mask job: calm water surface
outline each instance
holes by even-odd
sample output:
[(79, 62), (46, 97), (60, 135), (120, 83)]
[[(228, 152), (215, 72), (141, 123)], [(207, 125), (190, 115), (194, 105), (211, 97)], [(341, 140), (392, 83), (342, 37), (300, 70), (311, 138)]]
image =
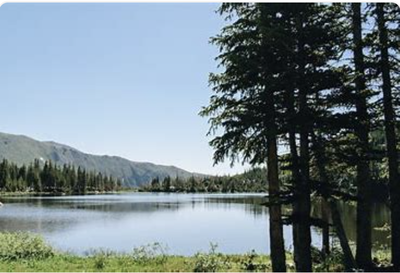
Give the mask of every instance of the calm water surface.
[[(0, 231), (28, 231), (42, 234), (56, 248), (81, 254), (96, 248), (110, 249), (116, 251), (130, 251), (135, 247), (151, 243), (158, 242), (168, 247), (168, 252), (174, 254), (191, 255), (199, 251), (207, 251), (211, 242), (218, 244), (218, 250), (225, 253), (244, 253), (253, 249), (260, 253), (269, 253), (269, 236), (268, 209), (260, 205), (263, 201), (263, 195), (259, 194), (168, 194), (146, 193), (131, 193), (127, 194), (53, 197), (35, 197), (3, 198), (4, 205), (0, 210)], [(342, 210), (346, 231), (350, 239), (355, 238), (355, 207), (343, 206)], [(390, 216), (384, 205), (374, 207), (374, 225), (378, 227), (389, 221)], [(373, 230), (373, 240), (378, 244), (388, 244), (387, 232)], [(290, 226), (285, 226), (284, 230), (286, 249), (292, 250), (292, 231)], [(321, 246), (320, 230), (312, 229), (313, 245)], [(315, 216), (321, 214), (320, 206), (315, 205), (312, 212)]]

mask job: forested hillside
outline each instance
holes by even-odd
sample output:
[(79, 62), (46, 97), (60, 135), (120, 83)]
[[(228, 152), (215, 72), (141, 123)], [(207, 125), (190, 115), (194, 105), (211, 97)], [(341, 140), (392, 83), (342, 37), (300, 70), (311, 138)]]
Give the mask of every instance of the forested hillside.
[(137, 186), (149, 183), (152, 179), (157, 177), (162, 178), (169, 176), (174, 177), (178, 176), (183, 178), (187, 178), (198, 175), (173, 166), (165, 166), (142, 162), (133, 162), (120, 157), (104, 155), (103, 156), (87, 154), (68, 146), (53, 142), (43, 142), (24, 136), (0, 133), (0, 159), (6, 159), (10, 162), (20, 165), (32, 163), (35, 159), (39, 159), (42, 165), (46, 161), (52, 161), (55, 165), (62, 166), (66, 164), (72, 165), (76, 167), (81, 167), (88, 171), (100, 172), (104, 175), (111, 176), (115, 178), (121, 179), (123, 186)]

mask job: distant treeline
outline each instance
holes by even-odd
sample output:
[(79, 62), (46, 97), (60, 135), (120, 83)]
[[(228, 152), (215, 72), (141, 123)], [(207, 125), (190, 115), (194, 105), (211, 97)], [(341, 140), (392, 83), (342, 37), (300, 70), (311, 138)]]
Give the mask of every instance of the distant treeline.
[(34, 160), (34, 162), (28, 165), (19, 166), (4, 159), (0, 164), (0, 190), (4, 192), (20, 192), (25, 191), (41, 193), (60, 193), (83, 194), (97, 191), (101, 192), (108, 191), (114, 191), (121, 188), (121, 181), (110, 176), (91, 171), (87, 171), (80, 167), (77, 168), (71, 165), (58, 166), (50, 161), (41, 164), (39, 160)]
[(261, 168), (255, 168), (242, 174), (231, 176), (221, 176), (199, 177), (191, 177), (187, 179), (183, 179), (178, 177), (172, 178), (168, 176), (163, 179), (157, 178), (153, 179), (150, 184), (142, 186), (140, 189), (141, 191), (160, 192), (183, 192), (194, 193), (198, 192), (201, 193), (205, 192), (216, 193), (253, 192), (266, 192), (267, 188), (266, 177), (266, 170)]
[[(168, 192), (205, 193), (203, 192), (216, 193), (268, 192), (267, 173), (266, 167), (256, 167), (243, 173), (235, 175), (195, 177), (185, 178), (177, 177), (173, 178), (169, 176), (162, 178), (156, 177), (148, 184), (142, 185), (138, 190), (149, 192)], [(388, 177), (387, 172), (388, 166), (388, 161), (380, 160), (382, 161), (370, 163), (372, 172), (371, 179), (371, 184), (374, 194), (371, 199), (378, 202), (387, 202), (389, 198)], [(335, 173), (335, 179), (341, 182), (341, 187), (345, 188), (349, 194), (355, 194), (355, 188), (354, 186), (356, 177), (353, 170)], [(279, 171), (280, 182), (285, 185), (289, 184), (291, 180), (290, 170), (288, 170), (288, 163), (280, 162), (279, 165), (281, 167)], [(376, 131), (372, 133), (373, 147), (378, 151), (384, 143), (384, 132), (380, 131)], [(288, 160), (289, 154), (281, 155), (282, 161)], [(314, 177), (316, 170), (311, 167), (311, 176)]]

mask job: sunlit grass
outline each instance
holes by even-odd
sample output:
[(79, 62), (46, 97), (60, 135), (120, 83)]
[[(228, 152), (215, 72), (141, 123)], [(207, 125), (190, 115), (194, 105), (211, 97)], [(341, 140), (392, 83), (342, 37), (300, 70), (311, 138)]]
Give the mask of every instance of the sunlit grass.
[[(84, 256), (80, 256), (55, 250), (40, 236), (29, 233), (0, 233), (0, 272), (127, 272), (240, 272), (271, 271), (271, 262), (269, 256), (253, 252), (237, 255), (228, 255), (218, 252), (216, 245), (211, 245), (209, 252), (199, 252), (193, 256), (188, 257), (184, 256), (169, 255), (164, 247), (157, 243), (135, 248), (130, 253), (119, 253), (103, 250), (94, 250)], [(343, 271), (341, 252), (337, 249), (330, 256), (321, 261), (316, 249), (313, 257), (315, 271)], [(287, 269), (291, 272), (295, 271), (292, 253), (287, 253)], [(378, 259), (387, 260), (388, 252), (380, 250)]]

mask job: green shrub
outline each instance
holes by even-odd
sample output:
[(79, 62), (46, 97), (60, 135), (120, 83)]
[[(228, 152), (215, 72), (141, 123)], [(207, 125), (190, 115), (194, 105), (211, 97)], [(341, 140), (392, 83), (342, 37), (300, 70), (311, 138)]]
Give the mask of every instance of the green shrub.
[(28, 233), (20, 233), (22, 232), (11, 233), (5, 232), (7, 233), (0, 233), (0, 260), (6, 260), (29, 259), (42, 259), (50, 257), (54, 255), (55, 253), (52, 247), (47, 244), (41, 236)]
[(112, 257), (117, 255), (117, 253), (116, 252), (104, 249), (91, 249), (85, 254), (93, 258), (94, 266), (95, 269), (97, 270), (101, 270), (105, 268), (106, 264), (107, 261)]
[(106, 251), (100, 251), (94, 255), (94, 265), (95, 269), (100, 270), (104, 269), (106, 265), (106, 262), (110, 255), (111, 254)]
[(267, 264), (262, 262), (260, 259), (259, 255), (254, 251), (256, 250), (253, 250), (249, 253), (245, 254), (242, 263), (241, 261), (242, 267), (243, 269), (247, 271), (264, 271), (266, 270), (268, 266)]
[(133, 249), (133, 253), (132, 251), (131, 256), (136, 264), (145, 264), (150, 262), (158, 264), (164, 264), (166, 261), (168, 257), (167, 252), (167, 247), (162, 245), (159, 243), (152, 243), (154, 244), (150, 244), (143, 246), (138, 247)]
[(106, 261), (107, 257), (103, 255), (98, 255), (94, 257), (94, 266), (97, 270), (101, 270), (104, 269), (105, 265), (106, 265)]
[(210, 251), (207, 253), (202, 253), (200, 252), (194, 255), (194, 267), (193, 271), (196, 272), (215, 272), (223, 268), (228, 268), (230, 267), (229, 262), (225, 255), (216, 252), (217, 246), (218, 245), (210, 243)]
[[(344, 256), (340, 248), (336, 246), (331, 248), (330, 254), (325, 257), (323, 257), (321, 253), (320, 256), (314, 257), (314, 271), (320, 272), (324, 271), (327, 272), (331, 271), (336, 272), (340, 272), (344, 270)], [(315, 256), (319, 252), (315, 251), (314, 251)]]

